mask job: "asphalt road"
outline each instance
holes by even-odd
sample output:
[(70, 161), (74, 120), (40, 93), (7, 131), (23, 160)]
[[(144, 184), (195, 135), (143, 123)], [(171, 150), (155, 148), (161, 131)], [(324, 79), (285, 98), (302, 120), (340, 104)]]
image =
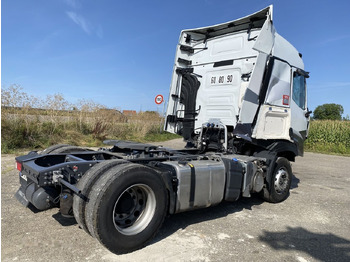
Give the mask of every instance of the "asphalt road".
[[(67, 220), (60, 216), (57, 209), (40, 212), (35, 212), (20, 205), (13, 196), (18, 187), (18, 173), (14, 168), (14, 155), (1, 155), (1, 261), (153, 261), (300, 261), (350, 261), (350, 158), (346, 157), (307, 153), (303, 158), (298, 157), (293, 166), (294, 177), (290, 197), (282, 203), (276, 204), (266, 203), (256, 197), (242, 199), (233, 203), (226, 202), (214, 207), (175, 215), (168, 217), (156, 238), (146, 248), (124, 255), (114, 255), (79, 228), (74, 219)], [(181, 146), (178, 140), (163, 144), (167, 146)]]

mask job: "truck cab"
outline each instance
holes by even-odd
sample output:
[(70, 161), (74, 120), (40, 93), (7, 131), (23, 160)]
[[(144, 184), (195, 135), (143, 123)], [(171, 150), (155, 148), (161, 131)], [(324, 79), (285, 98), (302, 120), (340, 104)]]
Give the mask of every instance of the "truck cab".
[(273, 23), (273, 8), (270, 6), (262, 10), (240, 19), (217, 25), (207, 27), (185, 30), (181, 32), (176, 52), (164, 130), (181, 135), (187, 142), (187, 147), (199, 149), (201, 151), (215, 151), (231, 153), (238, 153), (250, 155), (260, 150), (268, 148), (274, 148), (280, 153), (288, 154), (291, 161), (298, 155), (303, 155), (303, 143), (307, 136), (310, 113), (307, 108), (306, 81), (308, 74), (304, 69), (304, 65), (301, 54), (286, 40), (276, 32)]

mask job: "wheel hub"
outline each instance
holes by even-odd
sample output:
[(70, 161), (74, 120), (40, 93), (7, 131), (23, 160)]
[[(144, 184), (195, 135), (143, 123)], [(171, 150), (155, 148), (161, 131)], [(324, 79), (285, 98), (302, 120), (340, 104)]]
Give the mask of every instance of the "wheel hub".
[(154, 213), (156, 204), (155, 197), (153, 190), (148, 186), (143, 184), (139, 184), (131, 186), (124, 191), (117, 200), (114, 206), (113, 215), (113, 221), (115, 226), (117, 230), (126, 235), (135, 234), (142, 231), (148, 224), (151, 220)]
[(277, 172), (275, 178), (274, 184), (275, 190), (277, 194), (283, 194), (287, 189), (289, 181), (288, 177), (288, 173), (287, 172), (284, 168), (280, 168)]
[(125, 192), (122, 196), (118, 203), (117, 202), (116, 211), (117, 214), (121, 214), (130, 213), (135, 203), (134, 202), (133, 196), (129, 193), (127, 192)]

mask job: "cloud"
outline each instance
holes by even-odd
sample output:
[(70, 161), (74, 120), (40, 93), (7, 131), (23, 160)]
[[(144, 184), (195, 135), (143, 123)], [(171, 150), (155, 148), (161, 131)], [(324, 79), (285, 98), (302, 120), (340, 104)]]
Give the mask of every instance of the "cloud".
[(88, 34), (90, 35), (91, 33), (91, 27), (84, 17), (76, 13), (71, 11), (67, 11), (66, 13), (71, 20), (75, 23), (84, 31)]
[[(101, 25), (96, 26), (92, 24), (86, 19), (81, 15), (76, 12), (72, 11), (66, 11), (66, 15), (76, 24), (86, 33), (89, 35), (93, 34), (97, 36), (98, 38), (102, 39), (103, 37), (103, 29)], [(81, 0), (63, 0), (64, 2), (74, 10), (80, 9), (82, 6)]]
[(81, 7), (81, 3), (80, 0), (64, 0), (64, 2), (68, 5), (73, 8), (79, 8)]
[(95, 26), (88, 22), (84, 17), (80, 15), (75, 12), (71, 11), (66, 11), (67, 16), (76, 24), (86, 33), (89, 35), (93, 34), (100, 38), (101, 40), (103, 37), (103, 29), (101, 25)]
[(345, 40), (349, 38), (350, 38), (350, 35), (340, 35), (342, 36), (338, 36), (326, 39), (320, 42), (320, 44), (326, 45), (331, 43)]

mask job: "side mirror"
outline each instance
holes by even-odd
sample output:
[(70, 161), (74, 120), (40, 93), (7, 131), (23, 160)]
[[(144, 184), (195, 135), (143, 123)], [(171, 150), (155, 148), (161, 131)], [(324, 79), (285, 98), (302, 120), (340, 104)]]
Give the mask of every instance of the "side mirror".
[(311, 116), (312, 111), (310, 110), (309, 110), (305, 113), (305, 117), (308, 118), (309, 118), (310, 114)]

